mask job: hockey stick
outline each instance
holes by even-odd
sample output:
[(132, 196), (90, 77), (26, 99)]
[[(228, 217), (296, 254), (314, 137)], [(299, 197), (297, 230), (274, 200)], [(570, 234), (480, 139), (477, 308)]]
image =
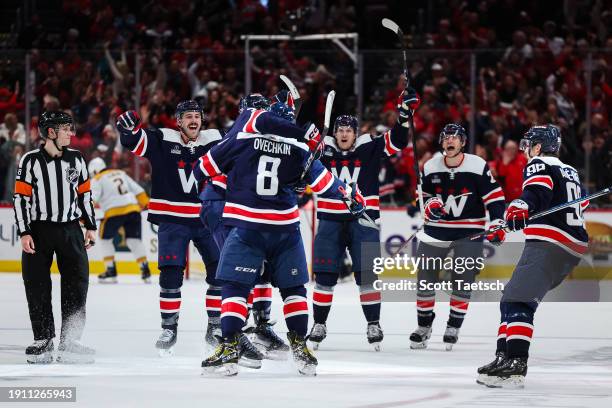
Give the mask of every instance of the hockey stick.
[(324, 121), (324, 126), (322, 134), (320, 139), (315, 148), (311, 153), (306, 163), (303, 171), (299, 180), (299, 182), (302, 182), (306, 174), (307, 174), (315, 159), (316, 153), (321, 144), (326, 136), (329, 130), (334, 99), (335, 99), (336, 92), (333, 90), (328, 93), (326, 101)]
[[(364, 226), (373, 228), (380, 231), (380, 228), (368, 214), (364, 211), (359, 218), (358, 223)], [(338, 190), (343, 196), (343, 200), (346, 206), (350, 209), (350, 205), (358, 203), (351, 197), (348, 194), (344, 187), (340, 186), (339, 185)]]
[(284, 75), (280, 75), (280, 79), (284, 82), (288, 89), (292, 97), (294, 102), (295, 114), (296, 122), (299, 115), (303, 102), (297, 88), (293, 83), (288, 77)]
[[(415, 174), (419, 208), (422, 215), (424, 214), (424, 208), (422, 186), (422, 181), (419, 169), (417, 152), (416, 141), (416, 135), (414, 130), (414, 126), (412, 114), (408, 117), (409, 123), (409, 130), (412, 135), (414, 162), (413, 166)], [(383, 27), (387, 28), (395, 33), (399, 40), (402, 48), (404, 73), (406, 80), (406, 87), (410, 86), (411, 76), (408, 69), (407, 60), (407, 51), (403, 33), (398, 24), (387, 18), (383, 18), (382, 23)]]
[[(572, 206), (576, 204), (591, 200), (598, 197), (606, 195), (612, 193), (612, 186), (604, 189), (590, 195), (573, 200), (550, 208), (539, 212), (534, 214), (527, 219), (529, 220), (533, 220), (550, 214), (555, 212)], [(505, 223), (491, 229), (487, 231), (476, 234), (470, 236), (470, 240), (474, 240), (482, 237), (494, 232), (502, 229), (506, 229), (507, 225)]]

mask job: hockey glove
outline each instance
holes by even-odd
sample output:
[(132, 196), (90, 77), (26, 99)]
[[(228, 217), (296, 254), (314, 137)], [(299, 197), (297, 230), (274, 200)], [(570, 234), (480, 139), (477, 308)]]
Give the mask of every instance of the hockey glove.
[(497, 219), (492, 221), (489, 227), (488, 233), (485, 237), (490, 243), (496, 246), (500, 246), (505, 240), (506, 234), (505, 230), (503, 228), (497, 229), (495, 228), (505, 227), (505, 223), (502, 219)]
[(526, 227), (527, 223), (528, 215), (528, 205), (525, 201), (518, 199), (514, 199), (510, 204), (506, 211), (504, 216), (508, 229), (512, 231), (517, 231), (522, 229)]
[(323, 151), (325, 147), (323, 140), (323, 136), (315, 125), (311, 124), (307, 129), (304, 137), (309, 148), (309, 149), (314, 155), (317, 160), (320, 158)]
[(444, 204), (440, 198), (436, 197), (432, 197), (425, 202), (424, 210), (425, 214), (424, 213), (425, 220), (430, 221), (437, 221), (447, 214), (444, 208)]
[(132, 111), (127, 111), (122, 114), (118, 117), (117, 124), (117, 128), (119, 132), (123, 133), (130, 132), (135, 134), (140, 130), (141, 126), (141, 119), (136, 111), (130, 110)]
[(341, 187), (339, 188), (341, 193), (345, 195), (345, 202), (351, 214), (356, 217), (360, 217), (364, 213), (366, 209), (365, 199), (359, 190), (355, 182), (349, 184), (345, 190)]
[(418, 94), (413, 88), (409, 87), (404, 90), (400, 96), (400, 101), (398, 104), (398, 121), (402, 126), (409, 127), (409, 121), (420, 104), (421, 100)]

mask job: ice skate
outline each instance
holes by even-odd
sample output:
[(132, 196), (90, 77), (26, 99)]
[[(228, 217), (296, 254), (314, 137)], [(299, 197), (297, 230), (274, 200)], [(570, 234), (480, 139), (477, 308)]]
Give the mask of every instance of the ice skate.
[(106, 283), (115, 284), (118, 282), (117, 279), (117, 273), (115, 264), (113, 262), (113, 265), (107, 268), (105, 272), (99, 275), (98, 274), (99, 283)]
[(168, 357), (174, 354), (173, 348), (177, 340), (177, 329), (163, 329), (163, 330), (155, 345), (157, 349), (160, 357)]
[(316, 376), (316, 367), (319, 363), (307, 346), (305, 338), (300, 336), (294, 332), (290, 332), (286, 334), (292, 351), (294, 361), (300, 374), (307, 376)]
[(140, 271), (141, 269), (141, 278), (144, 283), (149, 284), (151, 283), (151, 273), (147, 262), (144, 262), (141, 266)]
[(310, 333), (307, 338), (312, 344), (313, 350), (318, 350), (320, 343), (326, 338), (327, 332), (326, 324), (319, 323), (315, 323), (312, 328)]
[(486, 385), (488, 378), (488, 373), (494, 369), (498, 368), (500, 366), (504, 363), (506, 358), (505, 353), (501, 351), (496, 353), (495, 358), (492, 362), (480, 367), (477, 369), (478, 375), (476, 382), (482, 385)]
[(210, 375), (233, 376), (238, 374), (239, 348), (239, 335), (236, 335), (232, 338), (221, 341), (212, 355), (203, 361), (201, 365), (203, 375)]
[(34, 343), (27, 347), (25, 351), (26, 357), (27, 362), (31, 364), (48, 364), (53, 362), (53, 352), (54, 348), (53, 339), (49, 338), (49, 339), (36, 340)]
[(81, 342), (74, 340), (64, 340), (59, 343), (58, 349), (57, 362), (65, 364), (89, 364), (94, 363), (95, 350), (82, 344)]
[(381, 350), (381, 346), (380, 344), (384, 337), (383, 332), (380, 326), (379, 322), (369, 322), (367, 328), (367, 337), (368, 343), (370, 343), (377, 352)]
[(410, 336), (411, 345), (410, 346), (411, 349), (425, 349), (431, 336), (432, 330), (431, 326), (426, 327), (424, 326), (419, 326)]
[(459, 328), (454, 327), (450, 326), (447, 326), (445, 332), (443, 336), (443, 343), (444, 341), (446, 351), (451, 351), (453, 347), (457, 342), (458, 340)]
[(239, 352), (239, 356), (238, 365), (249, 368), (257, 369), (261, 368), (264, 355), (252, 344), (248, 338), (244, 333), (240, 333), (239, 338), (238, 348)]
[(206, 332), (205, 336), (205, 340), (206, 344), (215, 349), (219, 344), (219, 340), (222, 336), (221, 330), (220, 323), (216, 324), (208, 323)]
[(290, 347), (276, 334), (272, 328), (273, 324), (266, 320), (262, 320), (253, 328), (249, 330), (250, 332), (251, 340), (254, 346), (261, 352), (262, 352), (265, 358), (273, 360), (287, 360)]
[(524, 388), (524, 383), (527, 372), (527, 360), (526, 356), (521, 358), (508, 358), (499, 366), (489, 371), (487, 377), (484, 382), (484, 385), (491, 388), (508, 388), (513, 389), (520, 388)]

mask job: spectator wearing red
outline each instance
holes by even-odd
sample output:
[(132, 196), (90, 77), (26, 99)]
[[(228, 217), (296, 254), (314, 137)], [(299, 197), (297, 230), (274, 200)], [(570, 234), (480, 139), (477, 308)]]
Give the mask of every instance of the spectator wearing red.
[(505, 142), (503, 150), (500, 158), (492, 162), (491, 168), (494, 172), (497, 179), (501, 186), (504, 193), (506, 202), (509, 202), (520, 197), (522, 191), (523, 175), (523, 169), (527, 162), (527, 160), (524, 155), (520, 153), (517, 142), (510, 139)]

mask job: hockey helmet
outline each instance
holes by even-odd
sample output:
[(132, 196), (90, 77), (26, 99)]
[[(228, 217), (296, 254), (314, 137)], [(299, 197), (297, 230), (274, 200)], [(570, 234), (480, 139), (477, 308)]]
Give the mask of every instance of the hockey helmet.
[(282, 102), (275, 102), (270, 107), (270, 112), (290, 122), (295, 123), (296, 118), (294, 109)]
[(91, 177), (92, 176), (98, 174), (106, 168), (106, 165), (103, 159), (99, 157), (96, 157), (89, 162), (88, 167), (88, 171)]
[(520, 142), (519, 148), (523, 151), (528, 151), (533, 146), (537, 144), (541, 144), (541, 152), (544, 153), (556, 154), (559, 152), (561, 144), (561, 134), (559, 128), (553, 125), (549, 124), (547, 125), (533, 126), (526, 132)]
[(176, 120), (180, 120), (185, 112), (196, 112), (200, 113), (201, 117), (203, 117), (203, 111), (201, 106), (194, 100), (186, 100), (178, 103), (176, 109), (175, 114)]
[(441, 146), (443, 141), (446, 137), (453, 136), (458, 136), (463, 144), (467, 140), (467, 135), (466, 130), (460, 125), (454, 123), (450, 123), (445, 125), (439, 135), (439, 143)]
[(239, 104), (239, 113), (242, 113), (245, 109), (252, 108), (263, 110), (269, 110), (271, 104), (270, 100), (261, 94), (257, 93), (253, 94), (241, 97)]
[(39, 133), (42, 139), (45, 140), (48, 138), (48, 129), (52, 128), (56, 130), (62, 125), (69, 124), (72, 128), (74, 125), (73, 118), (68, 114), (62, 111), (46, 111), (41, 114), (40, 118), (38, 123)]
[(336, 119), (334, 123), (334, 130), (333, 128), (334, 136), (340, 126), (347, 126), (351, 127), (354, 131), (356, 136), (357, 134), (358, 124), (358, 120), (355, 116), (349, 115), (341, 115), (336, 118)]

